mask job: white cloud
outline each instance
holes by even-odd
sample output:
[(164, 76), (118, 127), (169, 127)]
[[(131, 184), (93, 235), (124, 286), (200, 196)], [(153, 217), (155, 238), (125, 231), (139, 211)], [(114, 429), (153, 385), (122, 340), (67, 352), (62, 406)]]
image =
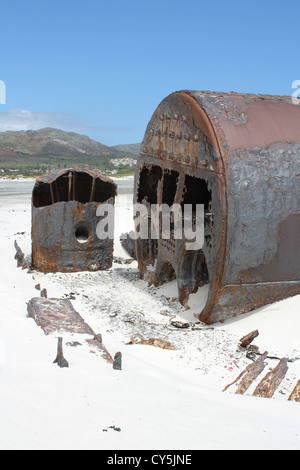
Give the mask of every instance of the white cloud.
[[(115, 145), (121, 142), (127, 142), (131, 133), (133, 133), (133, 129), (121, 125), (112, 125), (108, 124), (91, 126), (77, 120), (70, 114), (61, 112), (35, 111), (31, 111), (27, 109), (19, 108), (13, 108), (8, 111), (0, 112), (0, 132), (11, 131), (18, 131), (37, 130), (48, 127), (57, 128), (69, 132), (74, 132), (87, 135), (91, 138), (108, 145)], [(132, 142), (137, 140), (133, 137)]]
[(47, 127), (54, 127), (72, 131), (78, 124), (72, 123), (72, 119), (70, 115), (66, 113), (36, 111), (38, 112), (32, 112), (26, 109), (14, 108), (6, 112), (0, 112), (0, 132), (4, 132), (9, 130), (13, 131), (28, 130), (36, 130)]

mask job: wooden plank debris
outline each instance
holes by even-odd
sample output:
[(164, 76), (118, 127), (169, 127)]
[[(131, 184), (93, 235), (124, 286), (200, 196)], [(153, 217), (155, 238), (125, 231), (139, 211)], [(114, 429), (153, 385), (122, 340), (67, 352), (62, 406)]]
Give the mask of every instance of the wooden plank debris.
[(258, 377), (265, 367), (266, 365), (264, 361), (267, 355), (267, 352), (266, 352), (256, 360), (249, 369), (245, 375), (242, 379), (235, 393), (238, 394), (244, 394), (245, 391), (250, 387), (254, 380)]
[(269, 398), (273, 396), (277, 388), (285, 376), (288, 369), (287, 363), (288, 359), (286, 358), (282, 358), (276, 367), (270, 370), (270, 371), (261, 381), (257, 386), (253, 393), (253, 396)]
[(247, 366), (232, 383), (229, 384), (222, 390), (225, 391), (231, 386), (241, 380), (235, 393), (239, 394), (243, 394), (250, 386), (254, 380), (255, 380), (265, 367), (264, 361), (267, 356), (268, 352), (266, 351), (254, 362)]

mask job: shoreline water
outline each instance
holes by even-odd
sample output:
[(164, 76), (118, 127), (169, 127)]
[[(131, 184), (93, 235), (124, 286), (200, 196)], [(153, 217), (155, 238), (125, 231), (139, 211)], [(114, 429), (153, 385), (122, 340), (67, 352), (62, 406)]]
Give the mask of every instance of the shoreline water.
[[(14, 197), (22, 199), (22, 203), (27, 198), (31, 198), (32, 191), (35, 183), (36, 179), (4, 179), (0, 178), (0, 199), (2, 204), (6, 198), (10, 200)], [(134, 177), (121, 177), (113, 179), (117, 185), (118, 195), (124, 194), (133, 195)]]
[[(31, 177), (15, 177), (17, 178), (9, 177), (1, 177), (0, 175), (0, 182), (3, 181), (36, 181), (36, 180), (40, 175), (35, 178)], [(126, 180), (134, 180), (134, 175), (122, 176), (109, 175), (105, 175), (115, 181)]]

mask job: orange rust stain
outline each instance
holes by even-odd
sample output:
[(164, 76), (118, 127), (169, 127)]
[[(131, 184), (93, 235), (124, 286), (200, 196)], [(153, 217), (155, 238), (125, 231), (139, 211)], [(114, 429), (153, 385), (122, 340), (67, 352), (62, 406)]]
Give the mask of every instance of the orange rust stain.
[(249, 103), (247, 112), (248, 122), (244, 124), (235, 125), (230, 120), (224, 119), (220, 119), (220, 124), (226, 136), (227, 141), (231, 149), (241, 148), (262, 147), (269, 145), (275, 142), (299, 141), (300, 117), (300, 107), (295, 105), (281, 102), (255, 101)]

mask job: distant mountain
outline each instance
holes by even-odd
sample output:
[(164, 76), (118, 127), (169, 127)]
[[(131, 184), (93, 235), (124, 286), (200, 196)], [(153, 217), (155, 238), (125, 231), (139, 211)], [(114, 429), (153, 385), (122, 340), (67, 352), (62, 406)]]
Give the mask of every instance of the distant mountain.
[(110, 158), (117, 157), (121, 158), (126, 155), (131, 156), (136, 154), (130, 152), (129, 148), (125, 150), (110, 147), (91, 139), (87, 136), (71, 132), (67, 132), (53, 128), (45, 128), (40, 130), (16, 131), (8, 131), (0, 133), (0, 147), (7, 149), (11, 152), (21, 154), (34, 156), (51, 155), (75, 155), (110, 156)]
[(5, 156), (18, 157), (18, 154), (17, 153), (10, 150), (6, 148), (2, 147), (0, 147), (0, 156)]
[(18, 131), (12, 131), (0, 132), (0, 166), (1, 174), (16, 174), (17, 170), (23, 174), (37, 172), (41, 173), (51, 168), (87, 167), (93, 169), (98, 169), (108, 173), (114, 173), (117, 171), (134, 171), (136, 161), (138, 154), (137, 149), (139, 144), (111, 146), (107, 146), (88, 137), (88, 136), (53, 128), (46, 128), (38, 130)]
[(134, 144), (129, 144), (117, 145), (110, 147), (113, 149), (125, 152), (129, 152), (134, 155), (139, 156), (141, 144), (140, 143), (136, 143)]

